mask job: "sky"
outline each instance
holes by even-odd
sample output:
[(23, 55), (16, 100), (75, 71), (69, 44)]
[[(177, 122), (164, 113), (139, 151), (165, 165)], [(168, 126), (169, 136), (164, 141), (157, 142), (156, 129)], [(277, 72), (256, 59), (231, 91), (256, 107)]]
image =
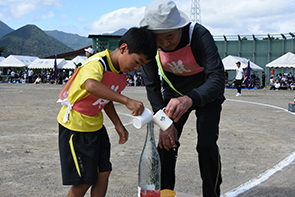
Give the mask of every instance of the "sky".
[[(143, 17), (145, 6), (154, 0), (117, 0), (113, 1), (107, 0), (89, 0), (85, 1), (77, 0), (0, 0), (0, 20), (13, 29), (17, 29), (28, 24), (33, 24), (44, 30), (56, 30), (88, 37), (88, 35), (107, 33), (111, 33), (121, 28), (139, 27), (139, 22)], [(275, 34), (295, 32), (295, 0), (200, 0), (201, 18), (201, 24), (205, 26), (214, 36), (231, 35), (252, 35)], [(190, 17), (191, 4), (191, 0), (177, 0), (176, 3), (178, 8), (183, 11)]]

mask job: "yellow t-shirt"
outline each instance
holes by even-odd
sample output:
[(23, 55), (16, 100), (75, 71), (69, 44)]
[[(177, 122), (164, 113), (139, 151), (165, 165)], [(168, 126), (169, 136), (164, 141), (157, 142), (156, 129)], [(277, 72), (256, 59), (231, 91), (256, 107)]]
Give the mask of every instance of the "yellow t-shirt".
[[(110, 52), (112, 51), (108, 50), (103, 51), (92, 56), (85, 61), (80, 69), (79, 73), (77, 75), (72, 84), (68, 95), (68, 99), (71, 104), (73, 104), (77, 101), (89, 94), (85, 89), (85, 83), (87, 79), (92, 79), (96, 80), (100, 82), (102, 79), (104, 71), (104, 67), (97, 58), (106, 56), (107, 58), (108, 64), (112, 72), (118, 73), (121, 71), (116, 70), (113, 65), (110, 58)], [(103, 116), (102, 112), (95, 116), (88, 116), (80, 113), (72, 109), (69, 113), (69, 118), (67, 122), (63, 124), (63, 119), (67, 109), (65, 104), (61, 109), (58, 115), (57, 119), (60, 124), (65, 127), (69, 129), (74, 131), (85, 132), (93, 132), (98, 130), (102, 128), (103, 124)]]

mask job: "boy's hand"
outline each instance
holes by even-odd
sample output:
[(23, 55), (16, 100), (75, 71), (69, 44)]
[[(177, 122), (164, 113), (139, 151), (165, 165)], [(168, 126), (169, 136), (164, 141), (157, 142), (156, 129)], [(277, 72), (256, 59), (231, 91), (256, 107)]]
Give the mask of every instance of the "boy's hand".
[(119, 136), (119, 144), (123, 144), (128, 140), (128, 136), (129, 134), (125, 127), (123, 126), (116, 126), (115, 128)]
[(128, 102), (126, 103), (126, 107), (130, 110), (132, 111), (132, 115), (135, 116), (141, 115), (144, 110), (144, 106), (142, 102), (140, 101), (135, 100), (131, 99), (128, 99)]

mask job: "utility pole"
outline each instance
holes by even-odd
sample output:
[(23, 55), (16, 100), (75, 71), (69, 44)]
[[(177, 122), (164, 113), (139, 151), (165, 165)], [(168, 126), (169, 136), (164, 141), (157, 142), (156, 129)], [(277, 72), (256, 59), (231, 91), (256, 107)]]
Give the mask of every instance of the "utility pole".
[(197, 23), (201, 24), (201, 15), (200, 0), (191, 0), (191, 9), (190, 18), (192, 22), (199, 22)]

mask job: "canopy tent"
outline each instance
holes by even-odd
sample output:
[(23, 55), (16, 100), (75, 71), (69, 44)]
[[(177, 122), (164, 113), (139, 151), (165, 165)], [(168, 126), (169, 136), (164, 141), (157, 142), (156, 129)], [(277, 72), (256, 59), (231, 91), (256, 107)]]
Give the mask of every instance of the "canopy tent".
[[(54, 68), (55, 60), (55, 59), (37, 59), (29, 65), (28, 68), (33, 69), (52, 69)], [(58, 69), (62, 69), (63, 67), (67, 62), (62, 58), (57, 58), (56, 60), (57, 62), (57, 67)]]
[(34, 60), (39, 59), (38, 57), (30, 56), (11, 55), (10, 55), (2, 61), (0, 63), (0, 67), (26, 67), (30, 65)]
[(294, 54), (290, 52), (289, 52), (284, 55), (274, 60), (266, 65), (266, 68), (295, 68), (295, 54)]
[(72, 60), (66, 60), (67, 63), (64, 65), (63, 64), (63, 69), (75, 69), (75, 65), (73, 61), (72, 63)]
[(0, 57), (0, 62), (4, 60), (5, 58), (1, 56)]
[[(224, 67), (225, 70), (235, 70), (237, 69), (236, 62), (240, 61), (241, 62), (241, 66), (244, 70), (245, 69), (248, 67), (248, 60), (246, 58), (235, 56), (229, 55), (223, 59), (222, 60)], [(256, 71), (265, 71), (261, 67), (250, 61), (250, 66), (251, 70)]]
[(75, 64), (77, 64), (81, 63), (81, 64), (88, 58), (85, 56), (77, 56), (73, 59), (66, 62), (68, 63), (64, 65), (63, 68), (64, 69), (75, 69)]

